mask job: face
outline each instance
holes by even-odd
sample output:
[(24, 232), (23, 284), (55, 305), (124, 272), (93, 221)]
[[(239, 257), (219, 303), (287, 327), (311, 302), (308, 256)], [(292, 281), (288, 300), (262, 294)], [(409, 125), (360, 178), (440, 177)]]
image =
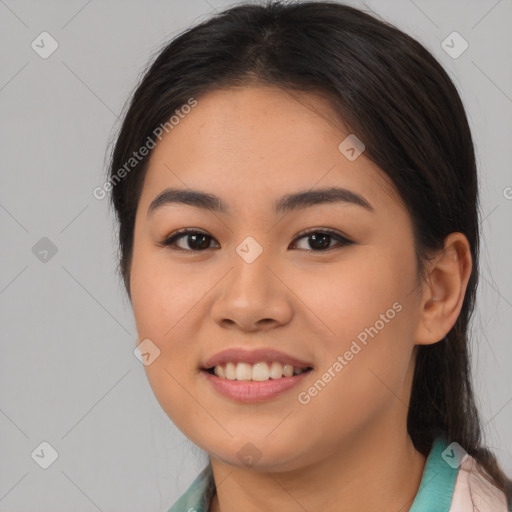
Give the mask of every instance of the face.
[[(397, 397), (406, 403), (411, 383), (415, 332), (418, 322), (417, 278), (411, 220), (383, 173), (362, 154), (353, 160), (352, 152), (342, 152), (338, 146), (351, 133), (335, 122), (327, 100), (313, 93), (290, 94), (275, 88), (249, 87), (210, 92), (157, 144), (151, 157), (136, 216), (130, 286), (139, 342), (148, 338), (159, 356), (145, 367), (150, 384), (164, 411), (185, 435), (212, 456), (237, 467), (246, 464), (245, 454), (256, 456), (261, 470), (287, 470), (315, 462), (357, 439), (368, 425), (383, 427), (404, 421), (407, 410)], [(156, 197), (169, 188), (218, 196), (226, 211), (201, 207), (189, 197), (181, 203), (174, 194), (147, 213)], [(284, 196), (335, 188), (349, 190), (357, 200), (311, 196), (307, 202), (288, 200), (275, 207)], [(204, 369), (211, 358), (228, 349), (236, 350), (226, 355), (217, 376)], [(268, 371), (286, 374), (294, 359), (297, 368), (311, 368), (295, 376), (268, 378)], [(193, 233), (173, 236), (185, 228)]]

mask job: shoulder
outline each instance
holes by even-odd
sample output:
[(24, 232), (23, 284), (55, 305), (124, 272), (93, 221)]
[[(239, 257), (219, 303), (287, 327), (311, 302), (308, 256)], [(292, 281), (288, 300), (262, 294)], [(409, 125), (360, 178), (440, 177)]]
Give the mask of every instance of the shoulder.
[(487, 480), (480, 471), (476, 460), (455, 443), (451, 443), (443, 436), (435, 438), (427, 459), (419, 489), (409, 512), (512, 512), (507, 510), (507, 501), (506, 494)]
[(467, 455), (461, 464), (456, 478), (452, 501), (449, 512), (471, 512), (475, 511), (484, 512), (507, 512), (507, 501), (505, 493), (489, 482), (478, 470), (477, 464), (474, 458), (469, 455)]

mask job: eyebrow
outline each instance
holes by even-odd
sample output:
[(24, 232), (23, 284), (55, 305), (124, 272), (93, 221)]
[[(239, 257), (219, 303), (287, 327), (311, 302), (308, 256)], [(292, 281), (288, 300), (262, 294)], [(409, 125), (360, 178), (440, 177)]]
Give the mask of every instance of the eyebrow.
[[(297, 210), (327, 203), (341, 203), (357, 205), (371, 212), (375, 211), (369, 202), (362, 196), (346, 188), (334, 187), (330, 187), (320, 189), (301, 191), (283, 196), (274, 202), (274, 212), (278, 214)], [(211, 211), (220, 213), (229, 214), (229, 206), (219, 197), (213, 194), (190, 189), (185, 189), (167, 188), (155, 197), (149, 206), (147, 214), (148, 216), (165, 205), (172, 204), (185, 204)]]

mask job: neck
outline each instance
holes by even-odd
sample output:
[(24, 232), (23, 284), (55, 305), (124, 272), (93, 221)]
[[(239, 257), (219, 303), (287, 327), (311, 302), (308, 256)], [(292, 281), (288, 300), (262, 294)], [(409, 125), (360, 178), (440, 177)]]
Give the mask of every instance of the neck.
[(330, 457), (305, 467), (288, 472), (259, 472), (232, 467), (215, 458), (210, 458), (217, 490), (210, 507), (210, 512), (234, 512), (242, 509), (247, 511), (276, 510), (283, 512), (295, 512), (299, 510), (321, 510), (325, 512), (338, 512), (342, 503), (344, 512), (366, 512), (370, 510), (408, 511), (414, 499), (420, 484), (426, 460), (415, 448), (404, 427), (402, 436), (397, 435), (397, 425), (390, 423), (387, 429), (375, 429), (371, 432), (361, 432), (332, 452)]

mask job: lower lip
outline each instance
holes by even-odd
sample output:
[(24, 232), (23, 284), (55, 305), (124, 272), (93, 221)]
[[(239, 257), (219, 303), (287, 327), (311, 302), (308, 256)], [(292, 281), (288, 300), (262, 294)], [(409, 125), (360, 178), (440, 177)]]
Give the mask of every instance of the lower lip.
[(284, 377), (277, 379), (270, 379), (266, 381), (243, 381), (224, 379), (218, 377), (202, 369), (201, 373), (204, 374), (216, 391), (225, 396), (240, 402), (248, 403), (253, 402), (259, 402), (274, 398), (300, 384), (303, 380), (312, 370), (307, 371), (292, 377)]

